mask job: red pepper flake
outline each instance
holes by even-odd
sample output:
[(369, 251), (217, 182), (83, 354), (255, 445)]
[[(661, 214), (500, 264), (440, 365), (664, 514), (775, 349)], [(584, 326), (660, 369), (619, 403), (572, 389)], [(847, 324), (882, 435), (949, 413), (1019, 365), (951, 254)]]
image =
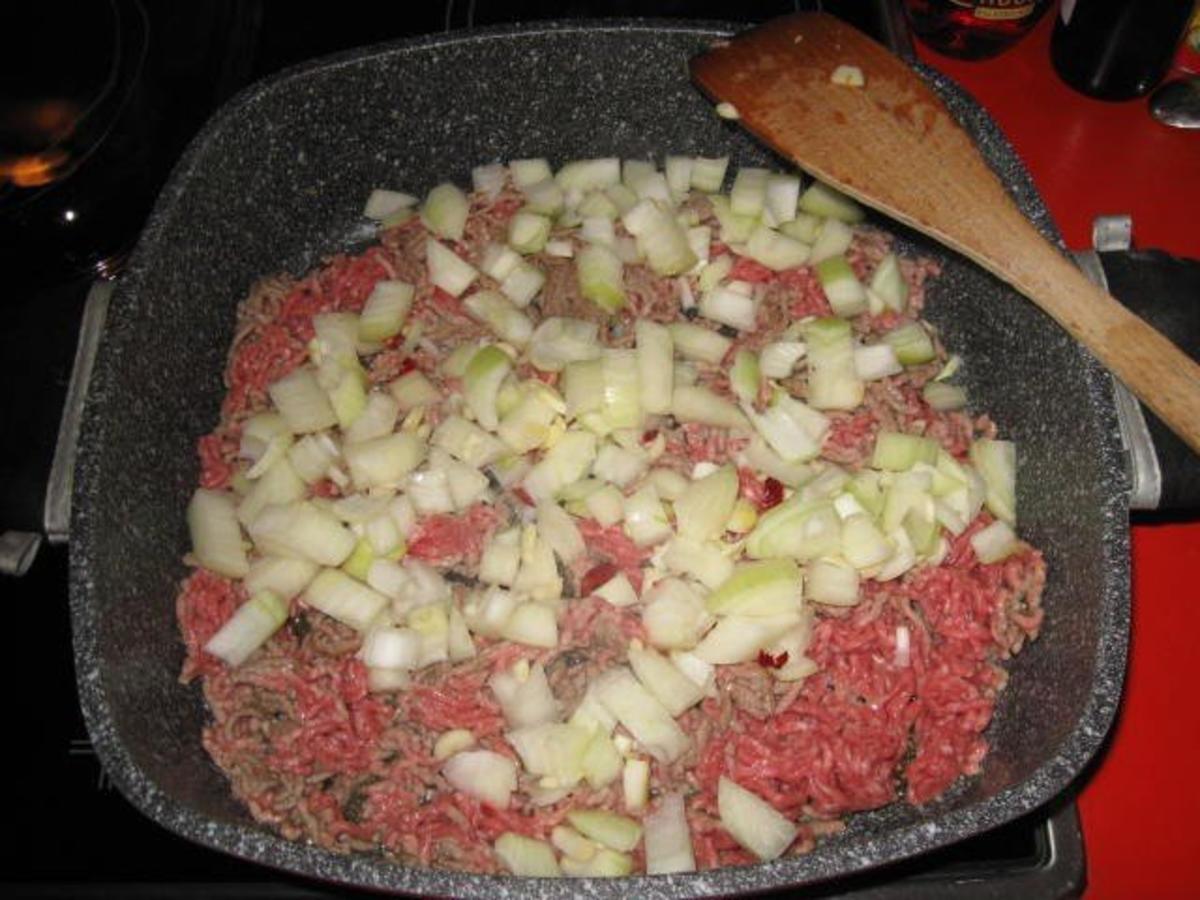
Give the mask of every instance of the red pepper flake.
[(768, 477), (764, 483), (762, 492), (758, 504), (760, 510), (766, 510), (774, 507), (782, 503), (784, 486), (780, 481), (772, 477)]
[(516, 486), (510, 489), (514, 497), (526, 506), (535, 507), (536, 503), (523, 487), (519, 486)]
[(656, 429), (647, 429), (642, 436), (642, 443), (648, 443), (652, 442), (658, 437), (659, 431)]
[(582, 578), (580, 582), (580, 596), (585, 598), (592, 595), (595, 591), (616, 576), (620, 571), (617, 566), (610, 563), (601, 563), (590, 569)]
[(787, 651), (782, 651), (778, 654), (772, 655), (763, 650), (759, 650), (757, 660), (760, 666), (771, 669), (779, 669), (788, 661), (789, 655)]
[(398, 376), (402, 376), (416, 369), (417, 365), (412, 357), (406, 357), (400, 365), (398, 371)]

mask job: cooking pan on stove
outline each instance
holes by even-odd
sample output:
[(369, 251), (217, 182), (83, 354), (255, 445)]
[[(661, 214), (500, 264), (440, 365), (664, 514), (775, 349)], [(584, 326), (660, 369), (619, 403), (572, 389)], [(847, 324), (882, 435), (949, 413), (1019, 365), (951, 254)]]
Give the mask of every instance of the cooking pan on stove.
[[(419, 194), (447, 176), (463, 184), (479, 162), (545, 155), (557, 162), (582, 156), (663, 157), (667, 152), (732, 156), (735, 165), (785, 165), (718, 116), (688, 81), (684, 61), (726, 31), (720, 27), (642, 22), (520, 27), (418, 39), (360, 51), (298, 68), (252, 87), (224, 108), (194, 141), (162, 195), (112, 302), (81, 429), (73, 507), (71, 565), (75, 650), (82, 705), (97, 752), (118, 788), (141, 811), (175, 833), (212, 848), (302, 875), (379, 889), (431, 894), (644, 897), (727, 894), (823, 881), (909, 857), (989, 829), (1038, 807), (1066, 788), (1098, 748), (1114, 716), (1122, 685), (1129, 626), (1127, 496), (1109, 376), (1046, 316), (979, 268), (910, 233), (909, 250), (941, 258), (945, 269), (930, 291), (927, 314), (966, 361), (962, 377), (970, 395), (1020, 447), (1019, 498), (1023, 535), (1044, 550), (1049, 567), (1043, 635), (1016, 659), (987, 736), (992, 748), (981, 774), (924, 809), (901, 805), (851, 817), (848, 829), (803, 857), (691, 875), (552, 882), (411, 869), (365, 855), (350, 857), (283, 840), (243, 811), (199, 743), (205, 712), (199, 690), (176, 682), (184, 652), (176, 628), (173, 599), (188, 541), (183, 512), (199, 472), (194, 442), (217, 422), (223, 364), (233, 331), (235, 307), (256, 277), (282, 270), (303, 273), (328, 253), (361, 245), (370, 235), (359, 214), (370, 188), (389, 185)], [(948, 80), (922, 70), (972, 134), (1028, 216), (1053, 237), (1053, 226), (1024, 169), (987, 115)]]

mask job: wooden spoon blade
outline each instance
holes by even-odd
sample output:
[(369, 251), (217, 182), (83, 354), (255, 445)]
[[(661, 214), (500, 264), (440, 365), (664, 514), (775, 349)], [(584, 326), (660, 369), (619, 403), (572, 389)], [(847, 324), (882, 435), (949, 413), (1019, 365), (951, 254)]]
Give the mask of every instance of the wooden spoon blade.
[[(925, 81), (903, 61), (852, 27), (829, 15), (797, 12), (741, 34), (690, 61), (693, 79), (712, 99), (733, 104), (744, 127), (815, 176), (962, 253), (1025, 294), (1089, 349), (1196, 451), (1200, 452), (1200, 366), (1091, 282), (1027, 221), (968, 135)], [(856, 66), (865, 78), (862, 87), (836, 83), (832, 76), (839, 66)]]
[[(691, 61), (692, 78), (710, 97), (733, 104), (743, 125), (780, 154), (796, 161), (812, 174), (893, 217), (946, 241), (953, 238), (945, 229), (947, 199), (975, 204), (978, 191), (1007, 200), (1004, 188), (979, 155), (972, 140), (928, 85), (904, 62), (865, 35), (835, 17), (819, 13), (800, 13), (778, 19), (742, 34)], [(833, 83), (831, 75), (839, 65), (857, 66), (866, 79), (862, 88)]]

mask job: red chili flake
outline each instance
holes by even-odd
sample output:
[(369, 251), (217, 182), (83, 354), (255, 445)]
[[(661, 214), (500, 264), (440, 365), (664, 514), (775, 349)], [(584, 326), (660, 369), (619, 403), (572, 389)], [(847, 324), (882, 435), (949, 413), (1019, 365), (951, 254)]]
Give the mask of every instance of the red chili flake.
[(655, 440), (660, 432), (656, 429), (648, 429), (642, 434), (642, 443), (649, 443)]
[(788, 661), (789, 655), (787, 651), (782, 651), (775, 655), (771, 655), (764, 650), (760, 650), (757, 659), (759, 665), (765, 668), (775, 669), (779, 669)]
[(523, 487), (519, 486), (516, 486), (510, 489), (514, 497), (526, 506), (535, 507), (536, 503)]
[(772, 477), (768, 477), (765, 481), (758, 505), (761, 510), (766, 510), (774, 507), (782, 503), (784, 486), (780, 481)]
[(610, 563), (601, 563), (590, 569), (582, 578), (580, 582), (580, 596), (585, 598), (593, 594), (595, 590), (607, 583), (621, 571), (616, 566)]
[(417, 368), (416, 362), (410, 357), (406, 357), (399, 367), (398, 376), (402, 376), (409, 373)]

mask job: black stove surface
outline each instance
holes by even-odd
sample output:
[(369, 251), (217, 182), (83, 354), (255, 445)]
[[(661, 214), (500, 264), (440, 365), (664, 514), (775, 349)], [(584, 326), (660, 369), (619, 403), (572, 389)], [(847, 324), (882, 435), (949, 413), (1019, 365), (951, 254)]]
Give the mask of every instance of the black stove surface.
[[(91, 748), (76, 698), (67, 594), (67, 548), (44, 547), (26, 577), (0, 577), (0, 598), (13, 617), (9, 624), (14, 649), (4, 659), (21, 740), (5, 740), (10, 835), (0, 889), (5, 896), (56, 897), (220, 897), (309, 898), (347, 896), (348, 891), (295, 878), (195, 846), (142, 817), (107, 780)], [(219, 20), (236, 25), (217, 60), (194, 59), (195, 71), (219, 72), (218, 88), (188, 106), (188, 120), (176, 119), (162, 153), (178, 152), (188, 132), (200, 124), (196, 103), (212, 108), (241, 83), (316, 56), (414, 34), (545, 18), (637, 16), (756, 21), (818, 3), (751, 0), (739, 2), (544, 0), (451, 0), (418, 8), (343, 0), (332, 15), (328, 6), (249, 0)], [(0, 528), (36, 528), (88, 282), (86, 278), (48, 278), (17, 269), (6, 304), (9, 317), (0, 333)], [(847, 880), (805, 896), (887, 899), (902, 897), (1061, 897), (1080, 891), (1084, 875), (1082, 840), (1073, 804), (1033, 816), (922, 859)], [(188, 7), (161, 0), (145, 0), (154, 34), (183, 47), (195, 24), (176, 10)], [(825, 4), (870, 30), (876, 4), (862, 0)], [(187, 61), (171, 53), (176, 70)], [(165, 179), (165, 164), (153, 176)]]

